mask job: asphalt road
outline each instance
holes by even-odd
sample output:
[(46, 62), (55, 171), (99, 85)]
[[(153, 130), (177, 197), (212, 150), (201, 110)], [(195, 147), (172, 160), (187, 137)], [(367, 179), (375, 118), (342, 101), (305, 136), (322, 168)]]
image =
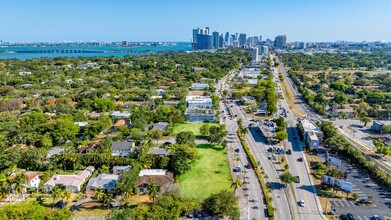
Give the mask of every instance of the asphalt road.
[[(227, 134), (228, 140), (227, 152), (229, 159), (231, 171), (234, 178), (240, 178), (243, 182), (243, 187), (237, 190), (237, 195), (239, 199), (239, 203), (241, 215), (241, 219), (246, 220), (255, 220), (266, 219), (266, 207), (264, 203), (264, 199), (261, 187), (258, 181), (254, 170), (245, 168), (249, 161), (245, 152), (236, 133), (238, 127), (237, 123), (228, 112), (228, 107), (222, 102), (219, 103), (220, 112), (225, 112), (220, 115), (220, 121), (226, 125)], [(220, 89), (226, 86), (225, 81), (234, 73), (232, 72), (222, 79), (216, 86), (216, 94), (220, 96)], [(238, 173), (232, 172), (233, 168), (238, 167), (236, 166), (240, 166), (243, 172)], [(239, 153), (233, 153), (231, 149), (239, 149)], [(239, 157), (239, 162), (234, 158)]]
[[(286, 109), (287, 113), (285, 119), (288, 124), (288, 139), (284, 143), (285, 150), (291, 149), (292, 153), (291, 155), (286, 155), (287, 163), (288, 163), (290, 172), (295, 176), (299, 176), (301, 182), (297, 183), (293, 183), (294, 191), (295, 191), (296, 201), (304, 200), (305, 204), (305, 207), (299, 207), (299, 212), (301, 219), (325, 219), (317, 194), (310, 172), (305, 156), (303, 152), (303, 146), (301, 141), (299, 140), (296, 126), (297, 120), (290, 110), (289, 112), (289, 107), (285, 99), (279, 99), (277, 103), (279, 109), (277, 114), (282, 115), (282, 108)], [(277, 84), (277, 91), (282, 86), (279, 80), (278, 75), (278, 71), (275, 69), (273, 73), (273, 79)], [(303, 162), (298, 162), (299, 158), (303, 158)]]

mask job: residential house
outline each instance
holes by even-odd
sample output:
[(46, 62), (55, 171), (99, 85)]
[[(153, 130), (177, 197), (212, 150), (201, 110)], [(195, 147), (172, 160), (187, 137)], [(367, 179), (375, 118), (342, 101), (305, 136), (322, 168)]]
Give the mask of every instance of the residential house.
[(26, 176), (28, 177), (28, 181), (26, 187), (28, 189), (33, 188), (37, 189), (39, 188), (40, 180), (39, 176), (37, 172), (27, 171), (26, 172)]
[(167, 122), (159, 122), (155, 124), (154, 124), (151, 130), (153, 131), (158, 130), (160, 130), (164, 132), (167, 132), (169, 125), (169, 123)]
[(19, 72), (19, 76), (27, 76), (32, 74), (32, 72), (28, 72), (24, 71), (23, 72)]
[(81, 128), (83, 128), (88, 125), (88, 122), (82, 121), (78, 122), (76, 122), (73, 124), (77, 125)]
[(81, 147), (79, 150), (79, 152), (80, 154), (91, 153), (95, 152), (98, 148), (98, 143), (94, 143), (92, 144), (91, 144), (85, 147)]
[(122, 174), (123, 173), (132, 169), (132, 166), (128, 165), (126, 166), (113, 166), (112, 171), (113, 174), (118, 175)]
[(209, 85), (207, 84), (197, 83), (195, 83), (191, 85), (190, 89), (193, 90), (201, 90), (201, 91), (209, 87)]
[(148, 154), (152, 154), (160, 156), (168, 156), (172, 154), (166, 149), (164, 148), (155, 147), (151, 147), (148, 152)]
[(78, 192), (81, 190), (81, 186), (84, 184), (88, 177), (90, 177), (94, 171), (95, 170), (93, 166), (88, 166), (85, 170), (81, 171), (77, 174), (65, 175), (67, 174), (57, 174), (53, 176), (45, 183), (43, 187), (45, 191), (50, 191), (57, 185), (61, 185), (65, 186), (66, 189), (70, 190), (74, 193)]
[(165, 106), (166, 105), (177, 105), (181, 102), (179, 101), (173, 100), (175, 101), (165, 101), (163, 102)]
[(103, 189), (105, 192), (110, 193), (116, 193), (115, 186), (115, 185), (118, 180), (119, 176), (115, 174), (99, 174), (97, 177), (93, 178), (90, 179), (86, 187), (86, 192), (88, 197), (89, 197), (93, 196), (96, 189)]
[(113, 142), (111, 147), (112, 151), (112, 155), (115, 156), (129, 156), (132, 152), (134, 150), (135, 144), (134, 142)]
[(190, 109), (186, 110), (185, 114), (187, 117), (189, 122), (202, 122), (207, 121), (211, 122), (216, 120), (216, 112), (215, 110), (207, 109)]
[(131, 123), (130, 120), (124, 119), (120, 119), (118, 120), (113, 124), (112, 129), (113, 131), (117, 131), (117, 128), (121, 126), (124, 126), (129, 127)]
[(118, 111), (114, 111), (111, 115), (112, 118), (119, 119), (125, 119), (130, 117), (131, 113), (132, 112), (126, 111), (122, 112)]
[(48, 158), (53, 158), (55, 156), (61, 154), (64, 150), (65, 152), (65, 149), (58, 146), (54, 146), (56, 147), (52, 147), (48, 150), (47, 157)]
[(150, 179), (154, 179), (157, 187), (160, 188), (170, 187), (174, 182), (174, 178), (173, 173), (168, 171), (164, 169), (145, 169), (140, 171), (138, 183), (137, 182), (136, 186), (139, 190), (140, 193), (144, 193), (146, 192), (150, 182)]
[(156, 91), (156, 95), (161, 96), (162, 96), (166, 94), (166, 91), (163, 89), (157, 89)]
[(193, 67), (193, 70), (195, 73), (200, 72), (205, 72), (206, 70), (206, 68), (204, 67)]
[(355, 113), (356, 113), (353, 107), (358, 106), (358, 104), (344, 104), (341, 109), (336, 109), (336, 115), (337, 113), (338, 117), (343, 118), (353, 118), (355, 117)]

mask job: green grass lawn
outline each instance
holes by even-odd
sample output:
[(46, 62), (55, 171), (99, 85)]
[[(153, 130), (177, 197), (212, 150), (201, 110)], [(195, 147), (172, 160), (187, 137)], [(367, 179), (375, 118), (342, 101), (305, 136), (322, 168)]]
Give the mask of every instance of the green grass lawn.
[[(190, 131), (194, 133), (194, 135), (199, 136), (201, 135), (199, 130), (202, 125), (207, 123), (203, 123), (199, 122), (201, 123), (189, 123), (181, 124), (177, 126), (173, 129), (173, 135), (175, 135), (183, 131)], [(219, 125), (216, 123), (209, 123), (207, 124), (214, 125)]]
[(223, 190), (227, 190), (231, 191), (233, 189), (230, 188), (232, 180), (227, 156), (226, 151), (222, 146), (218, 145), (212, 145), (204, 144), (202, 145), (197, 145), (196, 147), (199, 155), (199, 159), (192, 164), (191, 168), (188, 172), (183, 175), (179, 177), (180, 187), (180, 193), (185, 196), (205, 198), (214, 193), (217, 193)]

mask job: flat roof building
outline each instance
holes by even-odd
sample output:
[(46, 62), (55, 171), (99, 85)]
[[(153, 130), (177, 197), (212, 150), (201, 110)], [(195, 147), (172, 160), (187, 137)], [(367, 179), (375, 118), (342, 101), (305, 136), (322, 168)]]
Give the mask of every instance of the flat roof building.
[(212, 100), (210, 97), (202, 96), (188, 96), (186, 97), (187, 107), (189, 109), (194, 109), (198, 108), (203, 109), (211, 109), (212, 107)]

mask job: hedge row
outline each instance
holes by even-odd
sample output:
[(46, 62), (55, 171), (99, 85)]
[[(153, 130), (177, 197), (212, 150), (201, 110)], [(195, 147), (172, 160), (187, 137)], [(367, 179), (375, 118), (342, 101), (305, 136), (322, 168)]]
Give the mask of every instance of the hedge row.
[(261, 172), (260, 172), (258, 164), (250, 150), (250, 149), (247, 144), (243, 137), (243, 135), (238, 131), (237, 133), (243, 147), (250, 160), (251, 163), (257, 176), (262, 189), (263, 194), (266, 201), (266, 207), (268, 211), (268, 216), (272, 218), (274, 218), (275, 208), (273, 207), (272, 198), (266, 184), (264, 180)]

